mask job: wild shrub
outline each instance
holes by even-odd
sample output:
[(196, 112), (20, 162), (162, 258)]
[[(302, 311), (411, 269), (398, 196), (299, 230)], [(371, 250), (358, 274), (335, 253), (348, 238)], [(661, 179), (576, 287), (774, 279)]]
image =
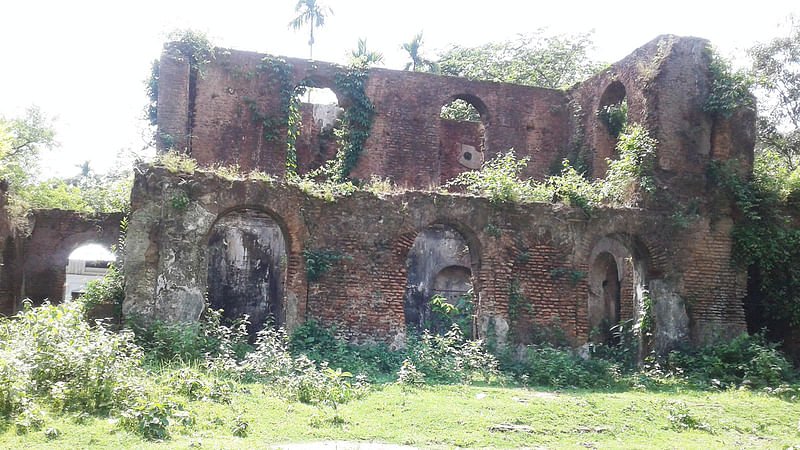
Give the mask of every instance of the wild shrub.
[(135, 319), (129, 321), (127, 325), (134, 331), (136, 343), (143, 349), (145, 362), (149, 364), (157, 364), (179, 360), (186, 363), (198, 363), (217, 358), (241, 358), (249, 350), (247, 325), (249, 323), (245, 317), (226, 324), (221, 311), (207, 308), (199, 322), (174, 323), (157, 320), (148, 323), (144, 323)]
[(434, 320), (430, 328), (434, 330), (447, 330), (454, 324), (458, 326), (464, 336), (468, 339), (472, 339), (472, 329), (474, 317), (474, 312), (473, 293), (471, 289), (465, 294), (460, 296), (454, 305), (449, 303), (446, 298), (435, 294), (429, 303), (432, 311)]
[(613, 363), (599, 358), (581, 359), (568, 350), (563, 350), (548, 346), (529, 346), (526, 351), (517, 368), (518, 377), (527, 384), (558, 387), (576, 387), (580, 388), (599, 387), (611, 387), (617, 383), (618, 371)]
[(412, 335), (409, 339), (407, 351), (408, 360), (419, 372), (423, 374), (425, 379), (433, 382), (456, 383), (470, 383), (474, 381), (491, 381), (499, 376), (497, 358), (488, 351), (481, 340), (466, 340), (457, 324), (453, 324), (450, 330), (443, 335), (433, 334), (426, 330), (418, 337)]
[(394, 374), (402, 364), (403, 356), (400, 352), (392, 351), (383, 343), (359, 346), (348, 344), (344, 339), (339, 339), (334, 336), (335, 329), (331, 330), (323, 328), (314, 320), (309, 320), (294, 330), (289, 341), (289, 349), (293, 355), (305, 354), (313, 361), (328, 363), (330, 367), (343, 369), (353, 373), (366, 375), (373, 380), (384, 378), (387, 374)]
[(101, 327), (89, 323), (84, 319), (85, 307), (81, 302), (71, 302), (58, 305), (45, 304), (34, 308), (29, 307), (11, 319), (0, 318), (0, 412), (7, 417), (22, 413), (36, 400), (58, 410), (78, 410), (90, 412), (106, 410), (125, 401), (136, 391), (134, 378), (138, 373), (140, 353), (129, 333), (113, 333)]
[(170, 437), (169, 429), (170, 421), (189, 427), (194, 425), (196, 418), (195, 414), (184, 409), (183, 405), (170, 401), (153, 401), (140, 398), (130, 407), (120, 412), (119, 426), (125, 429), (138, 434), (148, 440), (163, 440)]
[(666, 362), (666, 368), (682, 373), (697, 385), (705, 387), (711, 386), (726, 387), (746, 384), (755, 387), (777, 386), (795, 380), (797, 375), (792, 365), (777, 348), (777, 344), (768, 342), (763, 333), (751, 335), (745, 333), (730, 341), (706, 346), (687, 352), (675, 351), (671, 352)]

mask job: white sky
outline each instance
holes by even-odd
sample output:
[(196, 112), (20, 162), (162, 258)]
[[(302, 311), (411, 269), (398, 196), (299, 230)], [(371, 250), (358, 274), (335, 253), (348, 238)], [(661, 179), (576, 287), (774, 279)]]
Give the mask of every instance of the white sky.
[[(8, 117), (21, 114), (28, 105), (35, 104), (58, 119), (56, 123), (61, 149), (43, 158), (44, 176), (76, 174), (75, 165), (90, 159), (95, 170), (106, 170), (114, 163), (117, 152), (124, 149), (142, 150), (144, 121), (140, 120), (146, 100), (143, 81), (148, 75), (151, 61), (158, 57), (166, 35), (171, 30), (188, 27), (206, 32), (218, 46), (298, 57), (308, 56), (307, 34), (293, 32), (287, 28), (296, 0), (140, 1), (117, 2), (76, 0), (72, 1), (6, 0), (0, 8), (0, 45), (3, 53), (0, 69), (0, 113)], [(779, 0), (748, 1), (738, 8), (734, 2), (673, 0), (660, 2), (628, 1), (438, 0), (409, 0), (390, 2), (371, 0), (327, 0), (335, 13), (318, 33), (314, 51), (315, 59), (342, 62), (359, 37), (368, 38), (368, 49), (384, 52), (387, 68), (401, 69), (407, 60), (400, 45), (424, 30), (424, 51), (429, 57), (452, 43), (471, 45), (506, 39), (544, 27), (553, 33), (578, 33), (594, 30), (595, 58), (608, 62), (616, 61), (658, 35), (667, 33), (705, 37), (728, 55), (779, 34), (779, 26), (791, 12), (800, 17), (800, 1)]]

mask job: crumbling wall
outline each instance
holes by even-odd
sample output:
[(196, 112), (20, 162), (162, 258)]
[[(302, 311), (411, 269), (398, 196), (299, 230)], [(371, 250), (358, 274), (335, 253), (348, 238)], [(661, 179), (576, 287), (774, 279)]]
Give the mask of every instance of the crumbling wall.
[[(475, 197), (412, 192), (380, 198), (362, 191), (329, 204), (284, 184), (272, 186), (254, 181), (222, 181), (207, 173), (170, 175), (161, 168), (148, 168), (136, 177), (127, 252), (127, 313), (173, 320), (195, 320), (201, 313), (209, 283), (209, 235), (212, 225), (231, 211), (246, 209), (269, 215), (282, 232), (286, 250), (283, 317), (289, 329), (312, 317), (326, 326), (335, 326), (356, 341), (375, 340), (401, 345), (409, 317), (424, 317), (407, 306), (409, 282), (424, 278), (429, 288), (431, 273), (417, 274), (415, 241), (434, 225), (455, 230), (469, 247), (469, 262), (459, 262), (441, 285), (467, 286), (467, 276), (476, 294), (478, 334), (524, 342), (533, 339), (540, 327), (560, 327), (574, 344), (585, 342), (603, 318), (640, 321), (645, 314), (653, 314), (656, 351), (663, 352), (684, 341), (702, 343), (717, 335), (729, 336), (744, 330), (745, 273), (730, 262), (732, 223), (729, 210), (713, 207), (713, 186), (705, 172), (712, 160), (737, 159), (744, 174), (751, 170), (755, 112), (745, 108), (724, 119), (702, 111), (711, 84), (709, 43), (703, 39), (660, 36), (604, 71), (566, 91), (467, 80), (422, 73), (371, 69), (364, 89), (376, 112), (365, 149), (351, 175), (363, 180), (376, 175), (417, 190), (440, 184), (510, 148), (531, 160), (523, 176), (543, 178), (558, 167), (565, 156), (594, 179), (604, 177), (617, 140), (596, 114), (602, 107), (627, 101), (627, 123), (639, 123), (657, 140), (656, 193), (636, 200), (638, 208), (597, 209), (588, 217), (583, 211), (546, 205), (497, 205)], [(286, 166), (286, 126), (273, 123), (282, 116), (281, 90), (303, 84), (332, 89), (345, 109), (347, 98), (337, 85), (346, 69), (326, 63), (287, 58), (288, 81), (260, 66), (265, 55), (218, 49), (216, 59), (202, 68), (203, 77), (192, 78), (186, 59), (169, 44), (162, 55), (158, 117), (161, 151), (170, 146), (193, 155), (202, 164), (232, 163), (282, 176)], [(296, 144), (299, 173), (313, 171), (337, 152), (318, 107), (300, 104), (303, 125)], [(480, 122), (455, 122), (440, 118), (441, 107), (456, 99), (468, 101), (480, 113)], [(303, 251), (340, 254), (330, 271), (307, 278)], [(172, 198), (189, 199), (186, 209), (172, 208)]]
[(75, 211), (57, 210), (34, 210), (32, 214), (30, 235), (25, 239), (22, 258), (24, 279), (22, 297), (30, 299), (39, 304), (46, 299), (56, 303), (63, 299), (66, 277), (65, 270), (70, 253), (80, 246), (91, 243), (97, 243), (109, 248), (119, 242), (121, 230), (120, 225), (123, 217), (121, 213), (86, 215)]
[[(442, 107), (457, 98), (468, 99), (478, 107), (485, 130), (485, 160), (511, 148), (532, 159), (526, 175), (543, 177), (569, 142), (569, 111), (565, 94), (557, 90), (479, 81), (421, 73), (370, 68), (365, 92), (375, 108), (375, 119), (365, 149), (352, 176), (368, 180), (373, 174), (390, 178), (400, 185), (419, 188), (442, 184), (455, 170), (459, 153), (451, 153), (452, 134), (439, 118)], [(258, 67), (265, 55), (254, 53), (218, 49), (216, 59), (202, 68), (202, 75), (190, 86), (189, 61), (169, 44), (162, 55), (159, 84), (158, 134), (169, 137), (158, 141), (161, 149), (174, 148), (189, 153), (202, 164), (237, 163), (245, 170), (258, 169), (279, 175), (284, 174), (286, 157), (286, 127), (278, 123), (272, 124), (265, 138), (263, 121), (253, 114), (254, 106), (262, 116), (281, 117), (281, 86), (273, 73)], [(330, 89), (344, 98), (335, 82), (347, 69), (328, 63), (286, 58), (292, 69), (291, 81), (295, 86), (304, 83)], [(303, 113), (303, 125), (296, 146), (300, 173), (318, 168), (317, 126), (308, 122), (308, 113)]]
[[(731, 330), (744, 330), (741, 298), (732, 293), (721, 310), (716, 303), (688, 301), (707, 297), (708, 290), (724, 286), (741, 290), (744, 281), (724, 252), (705, 252), (696, 242), (714, 242), (726, 229), (708, 229), (703, 221), (690, 228), (665, 228), (670, 212), (634, 209), (598, 209), (590, 217), (580, 210), (543, 204), (497, 205), (478, 197), (410, 192), (382, 197), (361, 191), (332, 202), (310, 197), (292, 186), (255, 181), (229, 181), (209, 173), (171, 174), (163, 167), (141, 167), (136, 180), (126, 248), (127, 295), (123, 309), (125, 314), (174, 320), (197, 320), (209, 289), (210, 239), (215, 222), (242, 208), (264, 212), (279, 227), (286, 244), (286, 278), (283, 312), (288, 328), (313, 318), (326, 327), (334, 326), (356, 342), (379, 341), (401, 345), (407, 327), (405, 300), (411, 278), (409, 260), (426, 256), (424, 251), (413, 256), (414, 241), (433, 225), (457, 231), (468, 247), (469, 258), (451, 265), (469, 264), (476, 299), (478, 331), (483, 337), (493, 332), (502, 341), (510, 330), (515, 341), (526, 342), (539, 327), (561, 327), (570, 341), (577, 344), (589, 339), (589, 263), (610, 238), (619, 246), (604, 248), (632, 261), (631, 287), (622, 289), (626, 311), (641, 310), (645, 294), (654, 302), (660, 349), (665, 350), (704, 332), (712, 315), (716, 325)], [(303, 250), (332, 252), (343, 256), (315, 280), (308, 279)], [(706, 285), (691, 282), (699, 265), (710, 265), (717, 268), (707, 273)], [(175, 208), (172, 198), (188, 198), (186, 208)]]
[(3, 180), (0, 184), (0, 315), (11, 316), (16, 310), (17, 301), (21, 294), (22, 280), (21, 241), (17, 237), (17, 231), (10, 220), (8, 209), (7, 183)]

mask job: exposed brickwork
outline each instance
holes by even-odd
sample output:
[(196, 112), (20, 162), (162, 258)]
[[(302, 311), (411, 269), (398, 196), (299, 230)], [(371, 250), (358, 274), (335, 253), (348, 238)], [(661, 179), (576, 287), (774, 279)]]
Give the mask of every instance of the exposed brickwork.
[(32, 220), (32, 230), (30, 235), (24, 242), (24, 278), (23, 297), (38, 303), (46, 299), (56, 302), (63, 300), (65, 279), (65, 270), (70, 253), (83, 244), (97, 243), (109, 248), (119, 242), (122, 213), (87, 216), (73, 211), (55, 210), (34, 210)]
[[(709, 212), (713, 190), (705, 171), (712, 159), (739, 159), (743, 173), (751, 169), (754, 132), (754, 112), (745, 109), (726, 119), (713, 118), (701, 109), (710, 85), (708, 41), (663, 35), (590, 79), (566, 91), (475, 81), (420, 73), (370, 69), (365, 91), (375, 108), (375, 122), (352, 177), (364, 180), (376, 175), (418, 190), (441, 184), (464, 171), (462, 143), (473, 147), (487, 159), (511, 148), (531, 161), (523, 175), (541, 179), (560, 166), (561, 158), (583, 159), (590, 176), (603, 177), (617, 141), (597, 118), (599, 108), (626, 99), (629, 123), (641, 123), (658, 142), (655, 176), (660, 192), (637, 202), (641, 209), (598, 209), (588, 216), (581, 210), (544, 205), (497, 205), (475, 197), (412, 192), (380, 198), (361, 192), (331, 203), (310, 197), (287, 185), (220, 180), (207, 173), (172, 175), (161, 168), (143, 168), (136, 178), (126, 260), (128, 289), (124, 312), (173, 320), (195, 320), (202, 310), (206, 284), (209, 230), (231, 211), (247, 208), (266, 212), (280, 227), (286, 243), (285, 319), (290, 329), (311, 317), (357, 341), (377, 340), (400, 345), (405, 334), (404, 305), (408, 283), (408, 256), (418, 235), (434, 223), (456, 229), (468, 245), (480, 335), (495, 331), (502, 340), (510, 329), (515, 340), (526, 343), (536, 327), (560, 326), (576, 345), (590, 339), (589, 305), (603, 290), (589, 284), (593, 269), (596, 283), (617, 273), (619, 286), (619, 319), (640, 319), (647, 296), (655, 303), (658, 349), (664, 351), (690, 338), (697, 344), (719, 333), (730, 335), (745, 329), (741, 300), (746, 289), (744, 272), (730, 264), (732, 222), (727, 211)], [(159, 131), (191, 138), (173, 140), (202, 164), (237, 163), (245, 170), (257, 169), (281, 176), (286, 169), (286, 129), (280, 126), (281, 83), (273, 73), (257, 68), (265, 55), (221, 49), (197, 78), (171, 46), (166, 48), (159, 88)], [(303, 125), (296, 146), (300, 173), (319, 167), (336, 153), (336, 144), (316, 119), (311, 105), (300, 104)], [(291, 84), (304, 83), (337, 91), (336, 80), (345, 69), (328, 63), (291, 59)], [(316, 281), (307, 280), (303, 250), (331, 250), (347, 256)], [(481, 123), (459, 123), (439, 118), (441, 107), (457, 98), (471, 102), (481, 114)], [(674, 212), (693, 200), (703, 213), (687, 226), (673, 224)], [(186, 210), (173, 209), (168, 200), (180, 190), (192, 200)], [(511, 286), (517, 286), (518, 305), (510, 305)], [(592, 269), (600, 254), (606, 262)]]
[[(688, 310), (695, 324), (706, 323), (710, 316), (732, 328), (744, 326), (740, 303), (720, 300), (705, 284), (696, 283), (689, 268), (699, 264), (719, 268), (710, 274), (720, 280), (716, 286), (732, 286), (729, 295), (740, 295), (744, 282), (724, 251), (709, 251), (710, 246), (729, 231), (723, 226), (712, 231), (699, 225), (664, 234), (663, 226), (670, 212), (623, 209), (596, 210), (590, 218), (577, 209), (555, 209), (543, 203), (524, 206), (493, 205), (483, 198), (413, 192), (381, 198), (360, 192), (331, 203), (309, 197), (294, 188), (251, 181), (226, 181), (205, 173), (171, 175), (164, 169), (145, 169), (137, 178), (133, 197), (139, 208), (132, 213), (129, 229), (149, 228), (148, 239), (164, 257), (148, 264), (129, 236), (127, 313), (155, 314), (175, 320), (193, 320), (200, 311), (182, 306), (191, 291), (202, 302), (207, 267), (208, 233), (213, 222), (242, 206), (265, 211), (280, 224), (290, 248), (287, 269), (286, 323), (291, 327), (312, 317), (325, 326), (334, 326), (356, 342), (379, 341), (398, 344), (405, 334), (404, 302), (408, 253), (418, 233), (437, 222), (455, 228), (468, 243), (474, 284), (478, 299), (478, 321), (481, 334), (489, 331), (487, 320), (500, 319), (511, 325), (516, 339), (525, 343), (535, 326), (561, 326), (572, 343), (588, 340), (588, 279), (575, 275), (588, 271), (591, 254), (599, 252), (605, 238), (613, 240), (620, 248), (606, 245), (603, 249), (642, 267), (642, 285), (660, 280), (684, 298), (712, 299), (716, 303), (698, 302)], [(331, 250), (348, 256), (317, 280), (307, 281), (302, 250)], [(634, 306), (631, 269), (623, 269), (622, 317), (631, 317)], [(518, 321), (512, 323), (509, 313), (509, 292), (514, 279), (527, 303), (520, 305)], [(168, 201), (178, 188), (191, 198), (189, 209), (177, 210)], [(488, 233), (489, 223), (500, 230)], [(705, 248), (695, 242), (707, 242)], [(719, 312), (718, 305), (728, 305)]]

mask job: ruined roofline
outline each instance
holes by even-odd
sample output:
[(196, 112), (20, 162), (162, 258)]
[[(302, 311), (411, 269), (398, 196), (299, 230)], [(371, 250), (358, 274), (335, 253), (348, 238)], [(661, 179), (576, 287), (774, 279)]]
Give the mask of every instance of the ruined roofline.
[[(490, 86), (495, 85), (511, 85), (548, 91), (569, 92), (574, 90), (593, 78), (614, 70), (615, 66), (626, 64), (633, 61), (642, 59), (654, 49), (658, 49), (663, 42), (692, 41), (702, 42), (706, 46), (710, 48), (711, 44), (709, 40), (705, 38), (689, 36), (683, 36), (672, 34), (662, 34), (635, 49), (626, 56), (619, 60), (608, 64), (607, 66), (583, 80), (565, 88), (553, 88), (531, 85), (486, 80), (442, 74), (375, 67), (365, 67), (366, 71), (370, 73), (403, 74), (415, 77), (438, 77), (465, 80)], [(214, 47), (214, 55), (239, 55), (247, 59), (260, 60), (269, 56), (280, 58), (297, 67), (314, 66), (324, 69), (347, 69), (348, 65), (334, 62), (260, 52), (223, 47)], [(184, 44), (179, 41), (164, 42), (163, 49), (164, 53), (174, 50), (182, 51), (180, 49)]]

